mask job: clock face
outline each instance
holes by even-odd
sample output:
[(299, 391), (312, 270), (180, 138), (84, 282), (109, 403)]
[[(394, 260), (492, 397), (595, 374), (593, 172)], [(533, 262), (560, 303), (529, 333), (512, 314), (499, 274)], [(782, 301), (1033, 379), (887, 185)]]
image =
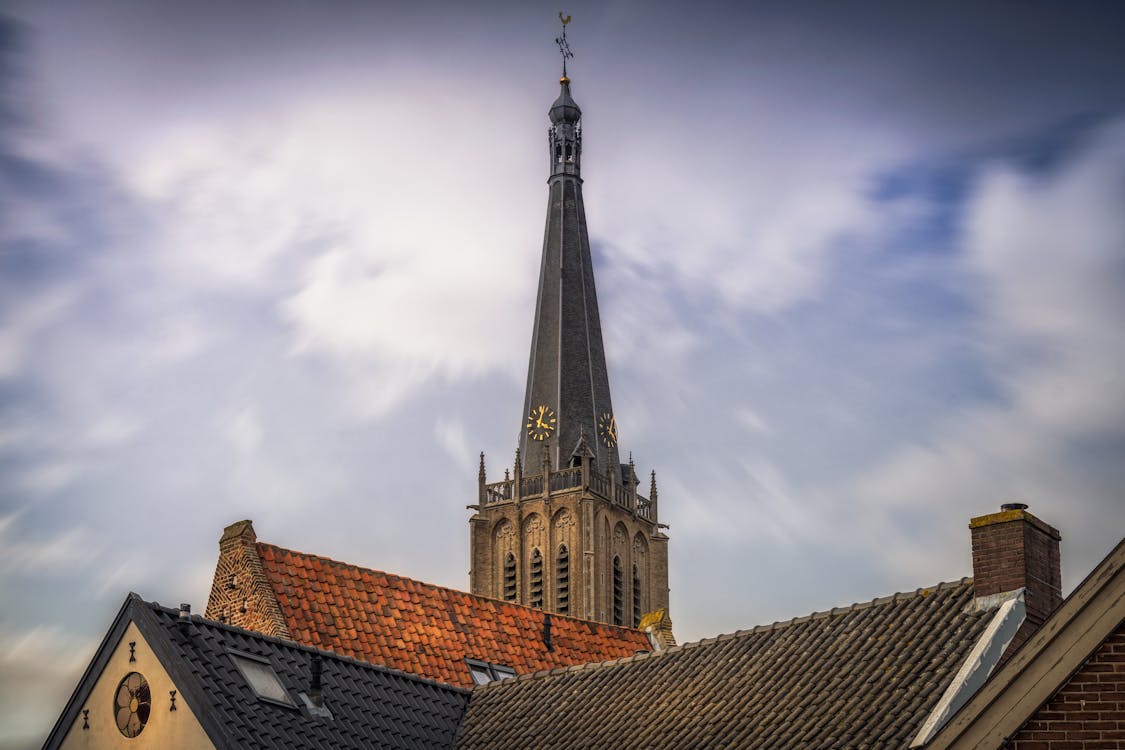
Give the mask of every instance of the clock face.
[(548, 405), (539, 405), (532, 408), (527, 421), (527, 435), (535, 440), (540, 441), (546, 440), (556, 428), (556, 414)]
[(618, 437), (615, 417), (609, 412), (605, 412), (600, 415), (598, 422), (598, 430), (600, 438), (607, 447), (612, 448), (616, 446)]
[(121, 680), (114, 697), (114, 713), (117, 726), (124, 737), (133, 738), (139, 735), (146, 725), (150, 715), (151, 705), (151, 694), (149, 685), (144, 677), (138, 672), (131, 672)]

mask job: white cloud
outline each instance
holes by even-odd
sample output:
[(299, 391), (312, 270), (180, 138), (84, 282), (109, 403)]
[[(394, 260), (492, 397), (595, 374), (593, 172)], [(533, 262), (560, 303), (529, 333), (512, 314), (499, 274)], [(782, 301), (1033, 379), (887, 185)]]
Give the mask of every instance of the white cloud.
[(37, 626), (27, 629), (10, 628), (0, 622), (0, 672), (4, 677), (0, 682), (0, 701), (5, 707), (5, 721), (0, 741), (16, 743), (26, 741), (29, 747), (37, 746), (42, 740), (50, 721), (57, 716), (99, 642), (102, 634), (94, 636), (78, 635), (56, 626)]
[(434, 434), (442, 448), (446, 451), (460, 469), (467, 474), (474, 468), (474, 453), (466, 436), (464, 424), (458, 420), (439, 420), (434, 426)]
[(68, 458), (61, 458), (57, 459), (47, 458), (32, 465), (23, 472), (19, 482), (20, 486), (29, 493), (39, 495), (45, 495), (53, 493), (70, 485), (81, 475), (85, 467), (81, 462)]
[(72, 570), (79, 563), (86, 564), (97, 557), (101, 545), (90, 537), (83, 528), (69, 528), (45, 539), (25, 536), (13, 538), (15, 526), (12, 522), (14, 515), (8, 515), (0, 525), (0, 571), (9, 576), (18, 573), (32, 571), (38, 574), (45, 573), (53, 574)]
[[(230, 121), (204, 122), (168, 134), (123, 167), (130, 190), (152, 211), (157, 229), (151, 251), (162, 279), (180, 290), (257, 290), (273, 298), (277, 315), (291, 328), (294, 355), (323, 357), (335, 367), (353, 414), (379, 415), (399, 403), (429, 378), (500, 371), (514, 375), (520, 368), (509, 355), (515, 341), (526, 337), (526, 321), (511, 312), (527, 305), (535, 290), (527, 285), (538, 259), (537, 235), (543, 197), (516, 190), (518, 206), (512, 207), (512, 184), (539, 181), (524, 171), (537, 142), (528, 132), (526, 151), (511, 149), (506, 131), (489, 120), (465, 119), (452, 138), (447, 126), (481, 93), (460, 93), (419, 103), (401, 92), (327, 92), (276, 111), (247, 111)], [(154, 337), (159, 349), (173, 360), (199, 354), (208, 340), (197, 322), (185, 319)]]
[(945, 427), (933, 442), (906, 446), (855, 481), (846, 493), (865, 510), (855, 532), (864, 543), (879, 535), (881, 553), (889, 564), (912, 571), (950, 566), (938, 564), (965, 545), (961, 529), (932, 530), (921, 541), (918, 534), (904, 535), (891, 528), (871, 529), (869, 520), (909, 513), (927, 519), (955, 508), (964, 517), (989, 512), (1006, 500), (1022, 500), (1047, 521), (1080, 533), (1084, 546), (1072, 550), (1068, 580), (1092, 566), (1125, 527), (1125, 512), (1113, 478), (1122, 471), (1095, 459), (1091, 465), (1081, 459), (1121, 443), (1125, 412), (1125, 226), (1125, 123), (1119, 122), (1100, 131), (1076, 156), (1048, 174), (1035, 174), (1001, 163), (987, 169), (972, 197), (964, 244), (965, 264), (985, 281), (979, 344), (1004, 392), (988, 405), (951, 410)]
[(292, 513), (332, 493), (336, 488), (336, 476), (305, 461), (292, 461), (281, 436), (265, 428), (257, 406), (243, 405), (221, 416), (216, 425), (229, 448), (223, 472), (226, 496), (231, 507), (243, 512), (267, 511), (274, 515)]
[(0, 328), (0, 379), (10, 377), (18, 373), (24, 366), (29, 354), (28, 350), (37, 334), (64, 316), (76, 300), (77, 296), (73, 288), (59, 288), (50, 292), (23, 302), (8, 318)]
[[(593, 230), (616, 237), (615, 251), (633, 263), (648, 267), (660, 265), (694, 296), (709, 298), (734, 311), (775, 314), (818, 295), (834, 254), (889, 223), (886, 215), (877, 216), (865, 191), (867, 177), (901, 153), (898, 147), (874, 137), (845, 144), (845, 130), (829, 131), (790, 120), (791, 112), (751, 96), (743, 104), (738, 128), (704, 128), (688, 113), (671, 113), (658, 132), (639, 135), (625, 122), (630, 112), (619, 114), (621, 129), (605, 134), (611, 141), (608, 165), (599, 165), (599, 183), (591, 183), (589, 204), (601, 207)], [(638, 176), (651, 173), (654, 162), (661, 165), (653, 184), (637, 190)]]
[(84, 436), (84, 442), (93, 446), (108, 446), (123, 442), (136, 435), (141, 426), (138, 420), (128, 415), (121, 413), (105, 413), (93, 421), (86, 430)]
[(52, 670), (59, 669), (69, 672), (81, 666), (83, 656), (87, 657), (98, 640), (77, 636), (56, 626), (37, 626), (24, 630), (15, 630), (0, 625), (0, 664), (7, 668), (24, 667)]
[(239, 505), (254, 508), (269, 508), (275, 511), (285, 511), (299, 506), (309, 499), (291, 471), (271, 455), (267, 447), (262, 425), (254, 408), (247, 406), (233, 411), (222, 420), (220, 428), (230, 448), (228, 474), (228, 493)]

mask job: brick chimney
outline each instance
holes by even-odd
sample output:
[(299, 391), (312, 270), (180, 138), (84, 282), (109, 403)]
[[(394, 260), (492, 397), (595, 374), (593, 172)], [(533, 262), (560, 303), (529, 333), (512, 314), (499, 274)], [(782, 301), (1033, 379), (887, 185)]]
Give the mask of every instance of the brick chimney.
[(1028, 512), (1026, 505), (1019, 503), (1005, 503), (999, 512), (973, 518), (970, 522), (975, 596), (977, 601), (1025, 588), (1024, 592), (1027, 619), (1012, 645), (1011, 651), (1033, 633), (1062, 602), (1059, 531)]

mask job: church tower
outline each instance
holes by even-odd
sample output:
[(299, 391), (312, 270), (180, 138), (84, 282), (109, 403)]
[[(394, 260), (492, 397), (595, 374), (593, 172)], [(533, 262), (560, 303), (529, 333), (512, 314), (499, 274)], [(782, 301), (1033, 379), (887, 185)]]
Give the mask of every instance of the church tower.
[(661, 611), (661, 622), (668, 624), (667, 539), (658, 523), (656, 478), (653, 472), (647, 498), (641, 495), (633, 461), (620, 462), (617, 423), (612, 407), (581, 187), (582, 113), (572, 96), (564, 65), (567, 53), (563, 36), (564, 69), (559, 96), (550, 107), (548, 137), (550, 164), (548, 209), (523, 411), (514, 465), (502, 481), (488, 482), (482, 453), (478, 482), (478, 498), (470, 524), (472, 593), (606, 623), (637, 627), (646, 613)]

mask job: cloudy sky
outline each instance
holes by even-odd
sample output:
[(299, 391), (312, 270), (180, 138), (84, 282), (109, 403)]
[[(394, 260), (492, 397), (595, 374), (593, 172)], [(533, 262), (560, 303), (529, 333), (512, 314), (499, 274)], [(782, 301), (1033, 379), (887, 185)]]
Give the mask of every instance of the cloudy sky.
[[(240, 3), (89, 1), (0, 4), (0, 749), (38, 745), (127, 593), (204, 608), (222, 526), (249, 516), (263, 540), (453, 587), (467, 587), (469, 512), (480, 449), (498, 479), (517, 445), (546, 199), (546, 110), (558, 91), (555, 5), (272, 0)], [(967, 520), (1016, 499), (1062, 530), (1064, 587), (1068, 592), (1123, 535), (1125, 501), (1125, 18), (1107, 2), (760, 3), (736, 12), (717, 4), (572, 3), (573, 93), (584, 111), (586, 199), (621, 443), (644, 472), (656, 469), (670, 538), (672, 616), (684, 641), (970, 575)]]

